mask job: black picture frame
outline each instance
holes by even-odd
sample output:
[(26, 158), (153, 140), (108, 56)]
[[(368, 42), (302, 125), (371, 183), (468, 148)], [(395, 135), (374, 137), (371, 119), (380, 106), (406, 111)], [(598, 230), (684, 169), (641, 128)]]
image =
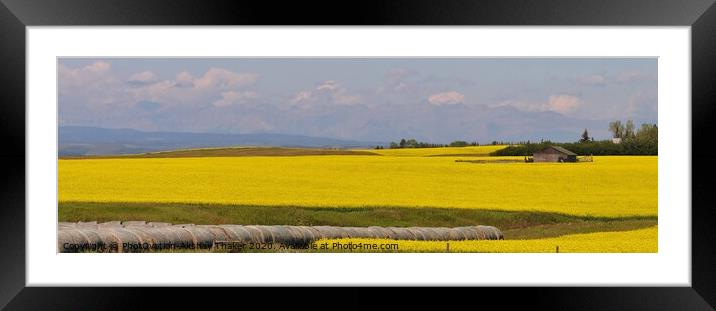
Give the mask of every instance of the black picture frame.
[[(26, 287), (25, 270), (26, 247), (25, 242), (25, 125), (25, 60), (26, 54), (25, 35), (27, 26), (108, 25), (519, 25), (687, 26), (691, 26), (692, 96), (692, 163), (692, 264), (691, 287), (628, 287), (620, 288), (598, 287), (561, 288), (555, 287), (520, 288), (485, 288), (471, 292), (469, 299), (507, 294), (519, 298), (499, 302), (502, 307), (523, 307), (571, 310), (712, 310), (716, 304), (716, 250), (712, 241), (716, 233), (716, 211), (708, 200), (715, 183), (710, 174), (716, 162), (709, 143), (697, 144), (713, 136), (716, 122), (711, 122), (716, 108), (716, 7), (713, 0), (558, 0), (544, 1), (516, 0), (451, 0), (441, 1), (419, 0), (367, 0), (344, 2), (322, 0), (302, 1), (256, 1), (134, 0), (112, 1), (84, 0), (0, 0), (0, 81), (2, 86), (0, 106), (0, 125), (4, 137), (1, 150), (3, 185), (0, 200), (0, 307), (10, 310), (83, 309), (97, 310), (139, 308), (146, 305), (137, 297), (150, 298), (158, 294), (154, 288), (68, 288)], [(198, 289), (172, 288), (173, 299), (161, 300), (164, 307), (183, 306), (186, 301), (180, 297), (212, 296), (213, 289)], [(348, 297), (340, 303), (350, 305), (374, 305), (363, 288), (333, 298)], [(270, 303), (295, 303), (310, 293), (296, 291), (289, 296), (282, 294)], [(205, 303), (224, 303), (224, 299), (205, 299)], [(436, 299), (435, 303), (443, 307), (452, 302)], [(392, 303), (405, 303), (400, 298)], [(426, 301), (418, 300), (425, 307)]]

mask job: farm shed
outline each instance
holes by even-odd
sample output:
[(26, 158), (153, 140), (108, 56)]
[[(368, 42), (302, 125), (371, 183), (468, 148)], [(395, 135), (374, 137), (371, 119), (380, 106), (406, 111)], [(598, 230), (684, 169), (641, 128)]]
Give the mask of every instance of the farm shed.
[(577, 162), (577, 154), (566, 149), (558, 146), (550, 146), (542, 150), (535, 152), (533, 155), (534, 162)]

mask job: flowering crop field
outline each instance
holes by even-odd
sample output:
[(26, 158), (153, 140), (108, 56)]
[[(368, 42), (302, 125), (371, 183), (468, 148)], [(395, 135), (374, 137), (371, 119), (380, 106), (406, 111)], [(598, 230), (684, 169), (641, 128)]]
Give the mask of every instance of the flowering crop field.
[[(476, 163), (454, 162), (465, 157), (455, 156), (433, 156), (439, 151), (403, 150), (376, 150), (385, 156), (339, 155), (279, 157), (250, 156), (246, 157), (148, 158), (122, 159), (59, 159), (59, 202), (140, 202), (322, 207), (333, 208), (354, 207), (426, 207), (516, 211), (550, 212), (582, 216), (616, 217), (657, 215), (657, 156), (595, 156), (591, 163)], [(428, 149), (448, 149), (456, 154), (475, 154), (473, 149), (485, 151), (493, 146)], [(390, 151), (402, 156), (389, 156)], [(414, 156), (400, 153), (417, 152)]]
[[(471, 241), (450, 241), (449, 246), (449, 252), (518, 253), (555, 253), (559, 247), (559, 253), (653, 253), (658, 251), (658, 226), (629, 231), (613, 232), (604, 232), (567, 235), (555, 238), (527, 240), (493, 240)], [(324, 239), (316, 241), (316, 244), (328, 243), (329, 251), (334, 243), (345, 245), (353, 244), (357, 246), (365, 244), (388, 245), (399, 245), (391, 251), (402, 252), (447, 252), (448, 246), (446, 241), (414, 241), (379, 239)], [(343, 248), (342, 252), (362, 252), (361, 247), (350, 250)]]
[(492, 152), (508, 147), (504, 145), (486, 145), (484, 146), (451, 147), (431, 148), (409, 148), (387, 149), (365, 149), (365, 151), (388, 156), (434, 156), (457, 155), (476, 155), (487, 156)]

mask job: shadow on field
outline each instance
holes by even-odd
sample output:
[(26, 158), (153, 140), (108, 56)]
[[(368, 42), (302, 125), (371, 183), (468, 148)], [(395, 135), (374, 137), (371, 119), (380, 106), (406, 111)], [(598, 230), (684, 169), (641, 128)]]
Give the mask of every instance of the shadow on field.
[(339, 208), (282, 206), (256, 206), (234, 205), (170, 203), (104, 203), (82, 202), (61, 202), (58, 209), (59, 222), (96, 221), (100, 222), (121, 220), (126, 221), (136, 220), (157, 222), (207, 224), (269, 225), (344, 226), (366, 227), (371, 226), (420, 227), (452, 227), (478, 225), (486, 225), (498, 227), (504, 234), (505, 239), (537, 239), (571, 234), (610, 231), (623, 231), (639, 229), (657, 225), (657, 216), (640, 216), (615, 218), (605, 217), (578, 216), (555, 213), (524, 211), (506, 211), (463, 209), (410, 207), (373, 207)]

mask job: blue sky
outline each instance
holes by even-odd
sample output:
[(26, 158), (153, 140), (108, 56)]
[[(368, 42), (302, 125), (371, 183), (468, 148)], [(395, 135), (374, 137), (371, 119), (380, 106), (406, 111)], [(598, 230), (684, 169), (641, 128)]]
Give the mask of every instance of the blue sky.
[(608, 121), (632, 119), (637, 123), (657, 123), (657, 58), (599, 59), (575, 58), (318, 58), (235, 58), (231, 59), (129, 58), (89, 59), (65, 58), (58, 61), (60, 125), (78, 125), (158, 131), (241, 133), (282, 133), (359, 140), (389, 141), (407, 137), (438, 143), (461, 139), (478, 141), (544, 139), (567, 141), (577, 140), (585, 127), (598, 139), (608, 137)]

